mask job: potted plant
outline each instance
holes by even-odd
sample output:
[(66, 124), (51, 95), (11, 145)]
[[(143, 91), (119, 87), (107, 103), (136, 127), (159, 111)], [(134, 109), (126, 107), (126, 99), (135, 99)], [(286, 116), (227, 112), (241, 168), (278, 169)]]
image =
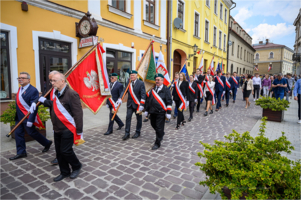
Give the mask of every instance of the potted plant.
[(260, 128), (260, 133), (254, 138), (250, 136), (249, 131), (242, 134), (237, 133), (234, 129), (232, 133), (225, 137), (228, 141), (217, 141), (212, 145), (200, 142), (205, 148), (204, 153), (198, 153), (198, 157), (207, 159), (205, 163), (195, 163), (206, 175), (206, 180), (200, 182), (201, 185), (209, 187), (211, 193), (219, 192), (222, 198), (235, 199), (300, 199), (300, 174), (301, 160), (295, 162), (280, 154), (282, 152), (290, 153), (294, 148), (288, 140), (283, 131), (281, 137), (274, 140), (270, 140), (264, 135), (265, 131), (266, 119), (264, 116)]
[(262, 117), (267, 117), (267, 120), (272, 121), (280, 122), (283, 121), (284, 114), (284, 110), (288, 110), (286, 109), (288, 108), (290, 103), (287, 101), (283, 99), (282, 100), (274, 98), (268, 97), (262, 97), (258, 99), (257, 99), (255, 103), (255, 105), (258, 105), (262, 107), (263, 108)]
[[(0, 122), (2, 122), (5, 124), (10, 124), (11, 128), (12, 129), (15, 125), (16, 106), (16, 105), (15, 101), (12, 101), (9, 105), (8, 104), (9, 108), (5, 110), (1, 116), (0, 117)], [(47, 109), (47, 108), (42, 105), (40, 105), (38, 109), (38, 114), (44, 126), (46, 127), (46, 123), (45, 123), (49, 118), (50, 120), (50, 115)], [(30, 141), (34, 139), (26, 133), (26, 130), (24, 130), (25, 132), (25, 142)], [(37, 127), (37, 129), (40, 133), (46, 137), (46, 129), (38, 129)], [(15, 134), (13, 132), (12, 134), (12, 138), (15, 138)]]

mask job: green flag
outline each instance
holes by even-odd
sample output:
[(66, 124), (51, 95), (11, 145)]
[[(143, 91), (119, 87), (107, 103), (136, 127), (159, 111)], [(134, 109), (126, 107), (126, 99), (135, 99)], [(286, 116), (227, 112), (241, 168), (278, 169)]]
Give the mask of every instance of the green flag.
[(155, 83), (155, 81), (154, 77), (156, 74), (156, 67), (153, 53), (153, 49), (152, 48), (151, 53), (149, 64), (147, 71), (146, 78), (145, 76), (145, 81), (153, 83)]

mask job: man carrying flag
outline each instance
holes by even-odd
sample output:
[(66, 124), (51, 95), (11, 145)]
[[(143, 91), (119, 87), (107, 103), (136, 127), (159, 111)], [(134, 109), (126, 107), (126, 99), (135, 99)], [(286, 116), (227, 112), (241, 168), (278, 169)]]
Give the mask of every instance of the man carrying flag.
[(56, 156), (57, 157), (60, 170), (60, 175), (53, 179), (56, 182), (68, 177), (72, 179), (76, 178), (79, 174), (82, 167), (82, 165), (79, 161), (72, 148), (73, 144), (78, 145), (83, 143), (83, 113), (81, 104), (80, 99), (78, 93), (71, 89), (66, 83), (66, 77), (60, 73), (53, 75), (52, 80), (52, 85), (56, 91), (53, 100), (48, 100), (44, 97), (40, 97), (39, 101), (44, 104), (45, 107), (49, 107), (50, 109), (51, 120), (53, 125)]
[(31, 112), (28, 118), (24, 120), (22, 124), (15, 130), (15, 138), (17, 150), (17, 155), (9, 158), (9, 160), (14, 160), (22, 158), (27, 157), (26, 147), (24, 135), (26, 130), (29, 135), (43, 146), (44, 146), (43, 153), (48, 151), (52, 143), (52, 142), (47, 139), (36, 130), (36, 127), (41, 128), (45, 128), (42, 123), (38, 115), (34, 105), (34, 101), (38, 98), (39, 94), (38, 90), (30, 84), (30, 75), (26, 72), (21, 72), (18, 78), (17, 77), (18, 81), (21, 86), (18, 91), (16, 97), (16, 113), (15, 120), (16, 124), (19, 123), (28, 112)]
[(204, 75), (200, 73), (200, 69), (198, 68), (196, 71), (195, 79), (194, 83), (195, 82), (197, 86), (196, 90), (197, 104), (197, 108), (196, 112), (199, 112), (200, 105), (202, 102), (204, 94), (203, 91), (204, 85), (205, 75)]
[(161, 147), (161, 142), (165, 133), (164, 131), (165, 121), (165, 116), (168, 120), (169, 119), (171, 118), (172, 104), (172, 100), (171, 96), (170, 91), (163, 83), (165, 78), (162, 74), (156, 74), (155, 77), (156, 84), (155, 88), (151, 89), (149, 93), (149, 97), (147, 99), (145, 112), (145, 116), (149, 116), (147, 115), (150, 114), (150, 119), (151, 125), (156, 132), (156, 138), (153, 148), (152, 146), (152, 150), (155, 150)]
[(221, 76), (221, 71), (219, 71), (218, 70), (217, 75), (215, 78), (215, 93), (217, 98), (216, 111), (218, 111), (221, 107), (221, 98), (222, 96), (225, 92), (225, 77), (223, 76)]

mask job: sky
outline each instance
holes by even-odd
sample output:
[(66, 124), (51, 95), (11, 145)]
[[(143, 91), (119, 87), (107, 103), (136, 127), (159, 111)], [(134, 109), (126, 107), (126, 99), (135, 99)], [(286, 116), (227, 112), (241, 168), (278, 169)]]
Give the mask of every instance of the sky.
[(231, 11), (231, 15), (240, 25), (252, 38), (253, 44), (257, 44), (261, 41), (265, 41), (265, 39), (270, 39), (270, 41), (276, 44), (280, 44), (285, 45), (293, 50), (294, 50), (295, 36), (295, 27), (293, 24), (298, 14), (301, 7), (301, 0), (232, 0), (236, 3), (236, 7)]

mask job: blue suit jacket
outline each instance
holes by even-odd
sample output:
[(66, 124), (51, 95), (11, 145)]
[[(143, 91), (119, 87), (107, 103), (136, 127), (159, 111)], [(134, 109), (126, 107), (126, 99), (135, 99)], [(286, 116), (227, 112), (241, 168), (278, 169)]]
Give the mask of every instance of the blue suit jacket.
[[(120, 96), (123, 90), (123, 84), (119, 83), (121, 82), (116, 81), (115, 85), (114, 85), (112, 90), (111, 88), (111, 93), (112, 99), (116, 102)], [(110, 107), (111, 105), (111, 104), (109, 100), (107, 100), (107, 103)]]
[(233, 90), (235, 88), (239, 88), (239, 79), (241, 78), (237, 77), (236, 76), (237, 84), (235, 82), (231, 76), (229, 83), (230, 81), (231, 86), (231, 90)]
[[(23, 92), (22, 96), (25, 102), (26, 102), (30, 107), (32, 103), (36, 101), (35, 100), (39, 98), (39, 93), (37, 89), (31, 85), (29, 85), (29, 87)], [(24, 116), (25, 116), (19, 108), (16, 102), (16, 113), (15, 120), (17, 124)], [(23, 123), (30, 122), (32, 122), (33, 123), (37, 114), (38, 108), (37, 108), (35, 112), (30, 114), (28, 119), (23, 121)]]
[(226, 90), (225, 88), (226, 86), (225, 81), (225, 77), (223, 76), (221, 76), (220, 79), (223, 83), (224, 85), (224, 87), (221, 85), (217, 79), (217, 77), (215, 77), (214, 81), (215, 79), (215, 92), (222, 92)]

